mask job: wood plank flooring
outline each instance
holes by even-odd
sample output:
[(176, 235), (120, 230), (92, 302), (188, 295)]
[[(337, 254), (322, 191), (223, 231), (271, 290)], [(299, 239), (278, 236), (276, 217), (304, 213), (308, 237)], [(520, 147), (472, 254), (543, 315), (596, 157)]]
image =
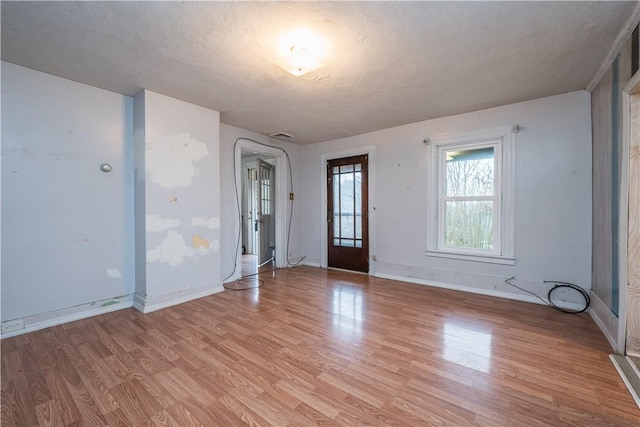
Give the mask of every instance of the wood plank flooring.
[(132, 308), (3, 340), (1, 359), (1, 421), (3, 426), (56, 425), (263, 426), (353, 425), (550, 426), (640, 426), (640, 412), (608, 359), (609, 345), (589, 316), (561, 314), (547, 307), (309, 267), (271, 272), (260, 289), (229, 291), (145, 315)]

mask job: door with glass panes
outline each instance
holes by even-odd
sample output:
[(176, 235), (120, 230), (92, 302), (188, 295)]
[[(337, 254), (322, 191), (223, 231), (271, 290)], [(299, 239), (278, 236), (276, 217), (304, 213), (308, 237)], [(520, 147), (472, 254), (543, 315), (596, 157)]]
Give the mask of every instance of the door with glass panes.
[(258, 188), (257, 200), (259, 208), (256, 221), (259, 242), (258, 247), (258, 265), (262, 265), (272, 260), (274, 255), (275, 243), (274, 244), (275, 215), (273, 214), (274, 206), (274, 167), (270, 164), (262, 160), (258, 159), (258, 181), (257, 190)]
[(363, 155), (331, 160), (327, 161), (328, 247), (328, 267), (364, 272), (369, 272), (368, 213), (368, 155)]

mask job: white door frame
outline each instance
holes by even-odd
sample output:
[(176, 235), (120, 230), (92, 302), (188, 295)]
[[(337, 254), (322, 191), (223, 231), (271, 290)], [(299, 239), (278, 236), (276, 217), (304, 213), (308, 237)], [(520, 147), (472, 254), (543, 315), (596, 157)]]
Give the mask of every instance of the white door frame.
[(327, 171), (326, 162), (330, 160), (361, 155), (368, 155), (368, 197), (369, 255), (369, 275), (375, 275), (375, 233), (372, 232), (375, 228), (375, 145), (335, 152), (325, 153), (321, 155), (321, 196), (323, 204), (321, 227), (321, 267), (328, 268), (328, 233), (327, 218), (328, 212), (327, 189)]
[(628, 212), (629, 200), (629, 189), (630, 135), (630, 109), (632, 96), (640, 96), (640, 70), (624, 85), (622, 92), (622, 134), (620, 150), (620, 186), (619, 215), (619, 276), (619, 297), (618, 330), (616, 354), (626, 354), (627, 309), (628, 301), (627, 293), (628, 279), (627, 274), (628, 252), (628, 226), (629, 216)]
[[(286, 173), (285, 169), (287, 164), (284, 151), (276, 147), (271, 147), (244, 139), (239, 139), (235, 145), (234, 153), (236, 189), (236, 197), (242, 197), (242, 165), (241, 156), (242, 150), (252, 151), (258, 154), (263, 154), (271, 156), (275, 161), (275, 242), (276, 246), (275, 253), (275, 260), (276, 268), (283, 268), (287, 266), (286, 259), (286, 210), (285, 195), (287, 194), (286, 181)], [(240, 266), (228, 281), (234, 281), (240, 279), (242, 275), (242, 250), (241, 245), (238, 245), (236, 256), (236, 266)], [(242, 233), (242, 226), (238, 231)]]

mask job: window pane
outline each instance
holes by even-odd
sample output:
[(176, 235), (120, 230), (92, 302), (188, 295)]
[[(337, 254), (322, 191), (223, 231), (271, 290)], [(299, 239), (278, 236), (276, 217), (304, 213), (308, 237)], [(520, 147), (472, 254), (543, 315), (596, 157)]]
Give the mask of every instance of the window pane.
[(493, 249), (493, 223), (494, 207), (492, 201), (447, 201), (445, 205), (445, 246), (452, 248), (461, 248), (491, 250)]
[(354, 240), (350, 239), (342, 239), (341, 246), (346, 247), (354, 247)]
[(362, 213), (362, 201), (361, 186), (362, 188), (361, 181), (361, 172), (357, 172), (354, 175), (355, 184), (354, 182), (355, 207), (355, 213), (360, 214)]
[(345, 214), (343, 213), (341, 217), (341, 237), (350, 238), (354, 238), (355, 236), (354, 218), (353, 214)]
[(352, 172), (354, 167), (353, 165), (345, 165), (340, 167), (340, 173), (345, 173)]
[[(334, 229), (333, 233), (335, 238), (340, 238), (340, 219), (339, 215), (340, 207), (340, 182), (337, 178), (340, 176), (334, 174), (332, 182), (333, 182), (333, 225)], [(333, 167), (334, 173), (338, 173), (338, 167)], [(335, 245), (340, 245), (336, 239)]]
[(347, 174), (342, 174), (339, 176), (340, 180), (340, 198), (341, 204), (340, 208), (341, 213), (354, 213), (354, 174), (351, 173)]
[(356, 242), (355, 246), (359, 248), (362, 248), (362, 240), (356, 240), (355, 244)]
[(494, 193), (494, 147), (469, 150), (447, 150), (445, 154), (446, 158), (446, 197), (452, 197), (475, 196), (492, 196)]
[[(361, 178), (361, 172), (357, 172), (354, 174), (355, 182), (355, 186), (354, 190), (355, 194), (355, 237), (361, 239), (362, 237), (362, 209)], [(359, 164), (356, 166), (357, 170), (360, 166)]]

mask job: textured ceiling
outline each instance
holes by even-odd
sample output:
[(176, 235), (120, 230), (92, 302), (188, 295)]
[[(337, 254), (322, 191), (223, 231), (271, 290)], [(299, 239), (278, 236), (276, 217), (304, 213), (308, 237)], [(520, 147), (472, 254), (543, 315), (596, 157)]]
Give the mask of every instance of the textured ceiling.
[[(637, 5), (633, 2), (201, 2), (2, 2), (1, 43), (3, 60), (130, 96), (144, 88), (220, 111), (222, 122), (255, 131), (284, 131), (294, 135), (293, 143), (308, 143), (348, 136), (393, 126), (582, 89), (597, 72), (622, 27)], [(276, 40), (284, 33), (304, 25), (326, 38), (329, 46), (325, 67), (300, 77), (293, 77), (274, 64)]]

